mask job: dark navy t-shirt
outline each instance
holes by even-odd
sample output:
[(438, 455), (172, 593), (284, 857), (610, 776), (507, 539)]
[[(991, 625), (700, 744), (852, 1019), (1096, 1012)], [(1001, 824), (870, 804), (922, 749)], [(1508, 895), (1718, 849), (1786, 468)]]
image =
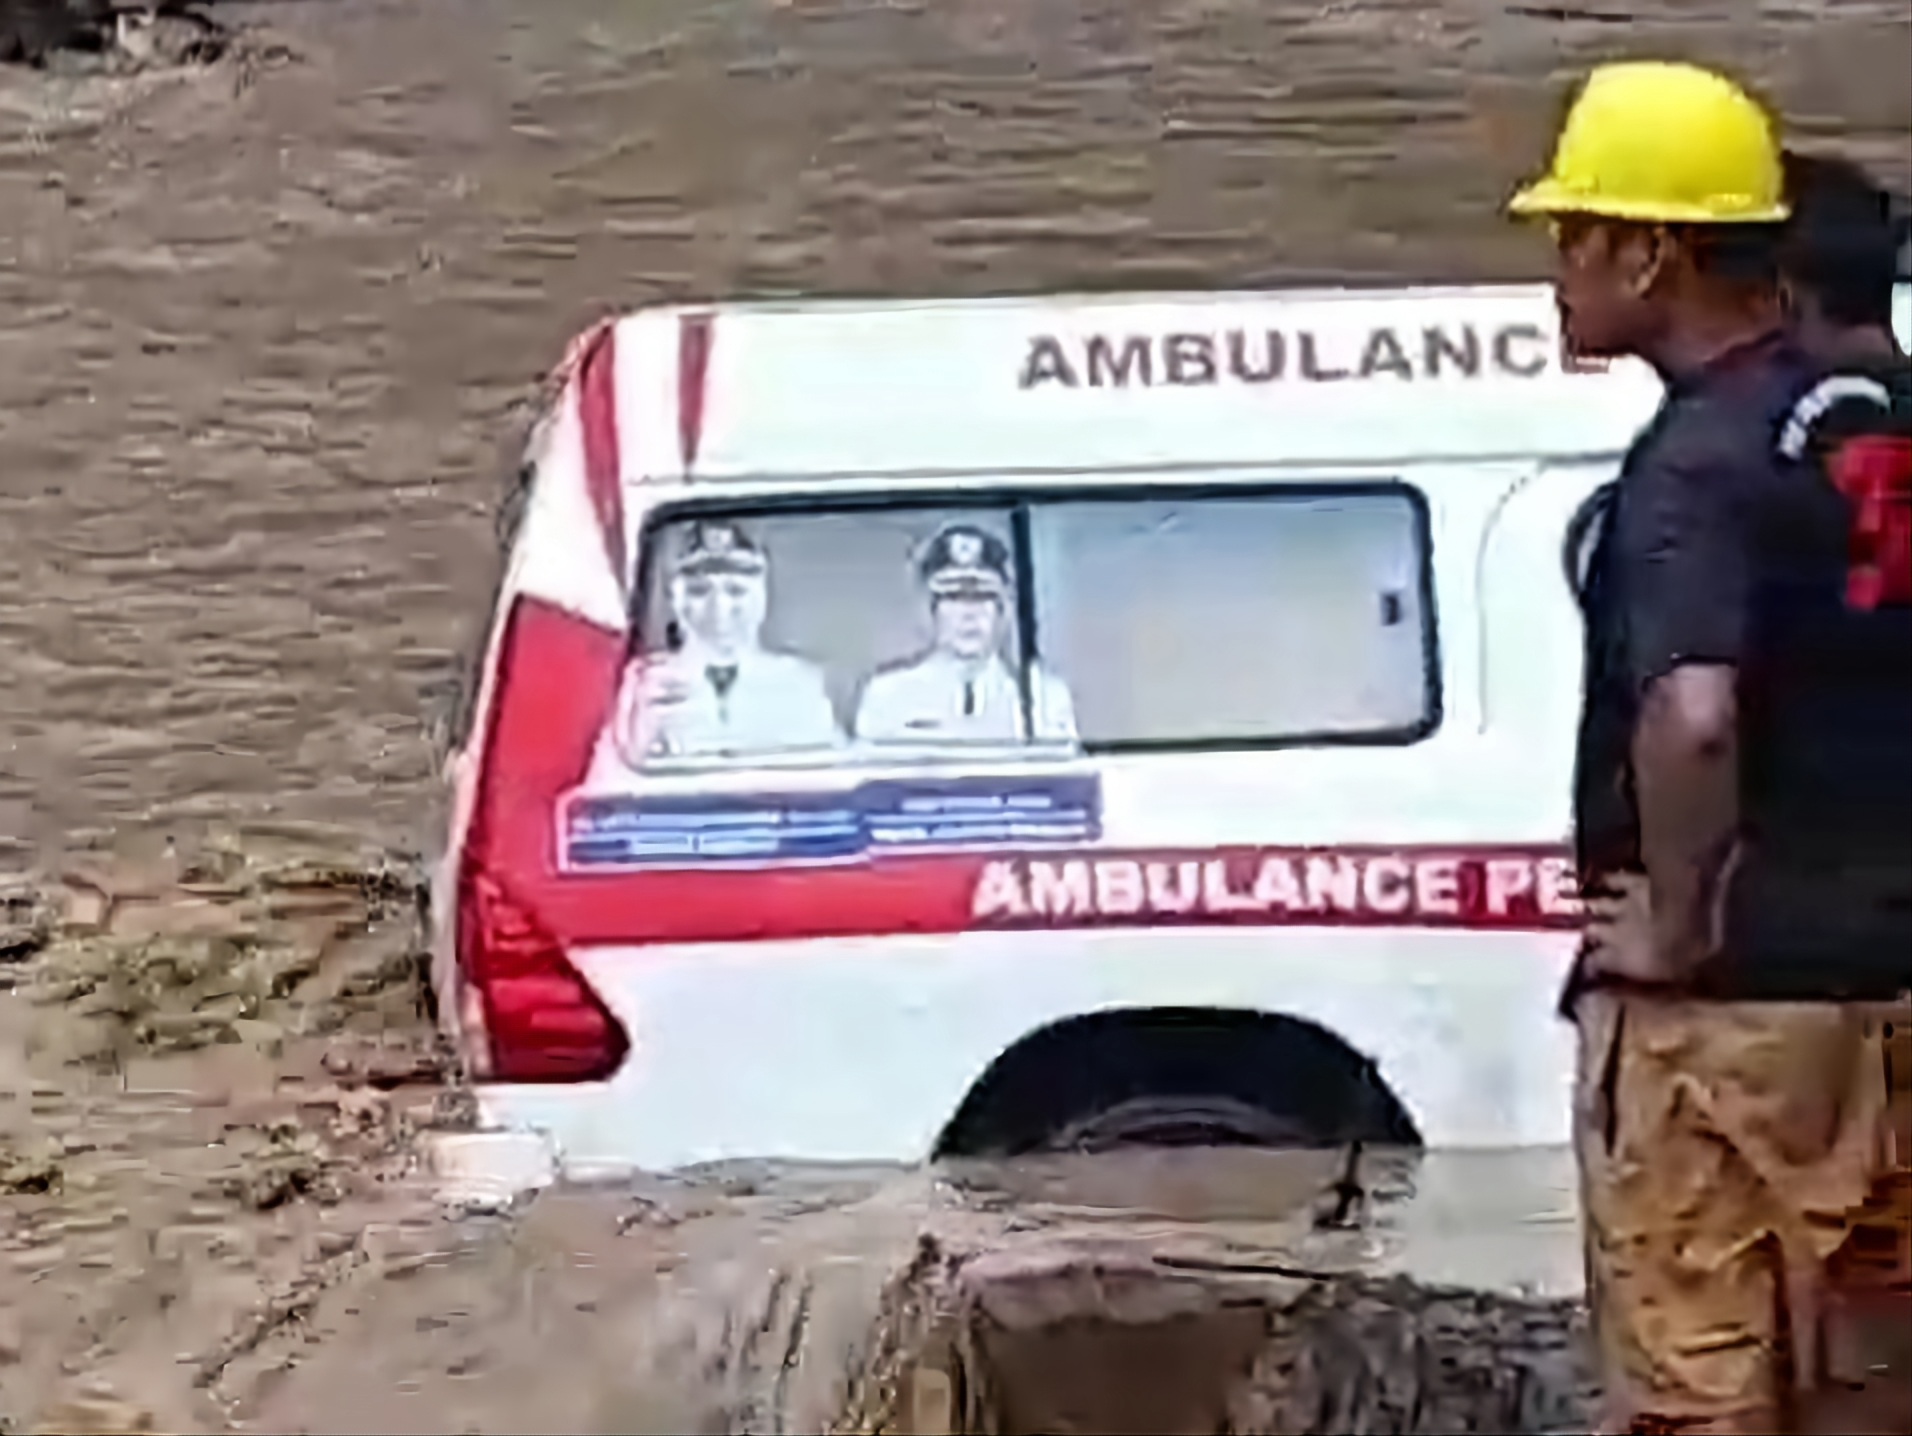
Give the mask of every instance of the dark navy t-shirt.
[(1824, 372), (1784, 337), (1776, 334), (1734, 348), (1698, 371), (1672, 381), (1661, 409), (1627, 455), (1620, 477), (1597, 501), (1579, 580), (1586, 620), (1585, 691), (1575, 774), (1576, 847), (1584, 881), (1640, 867), (1640, 835), (1629, 750), (1648, 685), (1683, 664), (1724, 664), (1738, 672), (1741, 749), (1741, 853), (1726, 899), (1728, 952), (1711, 984), (1724, 996), (1891, 995), (1900, 958), (1912, 983), (1912, 928), (1906, 908), (1912, 808), (1912, 664), (1898, 656), (1887, 619), (1856, 620), (1845, 603), (1853, 509), (1816, 462), (1782, 453), (1783, 428)]

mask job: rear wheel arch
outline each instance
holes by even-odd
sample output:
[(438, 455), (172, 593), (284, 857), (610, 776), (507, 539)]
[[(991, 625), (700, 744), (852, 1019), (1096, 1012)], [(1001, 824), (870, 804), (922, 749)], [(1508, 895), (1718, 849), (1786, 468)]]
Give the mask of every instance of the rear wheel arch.
[(935, 1143), (934, 1158), (1001, 1157), (1048, 1150), (1124, 1145), (1230, 1144), (1271, 1146), (1422, 1145), (1418, 1127), (1373, 1063), (1336, 1033), (1308, 1019), (1250, 1009), (1180, 1007), (1106, 1010), (1069, 1017), (1035, 1029), (1001, 1052), (971, 1087)]

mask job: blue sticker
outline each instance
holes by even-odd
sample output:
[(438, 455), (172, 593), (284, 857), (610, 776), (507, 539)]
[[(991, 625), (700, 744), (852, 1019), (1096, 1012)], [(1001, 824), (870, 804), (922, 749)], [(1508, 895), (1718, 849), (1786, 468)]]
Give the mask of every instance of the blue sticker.
[(571, 869), (854, 862), (888, 852), (1086, 844), (1101, 837), (1100, 784), (1093, 774), (873, 780), (846, 793), (724, 794), (659, 797), (579, 795), (566, 807), (563, 835), (564, 866)]
[(877, 780), (860, 787), (857, 797), (872, 852), (927, 848), (1084, 844), (1100, 839), (1100, 779), (1090, 775), (934, 779)]
[(862, 820), (851, 797), (841, 794), (752, 794), (650, 799), (631, 797), (584, 797), (573, 802), (565, 816), (565, 856), (568, 867), (688, 865), (730, 861), (837, 861), (859, 857), (866, 845)]

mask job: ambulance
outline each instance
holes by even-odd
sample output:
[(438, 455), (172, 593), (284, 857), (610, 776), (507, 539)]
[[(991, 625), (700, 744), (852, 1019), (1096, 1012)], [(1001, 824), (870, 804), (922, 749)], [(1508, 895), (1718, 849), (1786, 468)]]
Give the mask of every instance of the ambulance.
[(535, 1136), (563, 1176), (671, 1169), (734, 1158), (900, 1162), (1175, 1143), (1494, 1149), (1566, 1145), (1572, 1035), (1554, 1009), (1576, 939), (1568, 802), (1580, 675), (1574, 522), (1661, 398), (1645, 366), (1566, 363), (1550, 291), (1537, 286), (656, 307), (603, 323), (573, 345), (523, 457), (503, 579), (447, 771), (452, 815), (433, 883), (433, 988), (489, 1130)]

